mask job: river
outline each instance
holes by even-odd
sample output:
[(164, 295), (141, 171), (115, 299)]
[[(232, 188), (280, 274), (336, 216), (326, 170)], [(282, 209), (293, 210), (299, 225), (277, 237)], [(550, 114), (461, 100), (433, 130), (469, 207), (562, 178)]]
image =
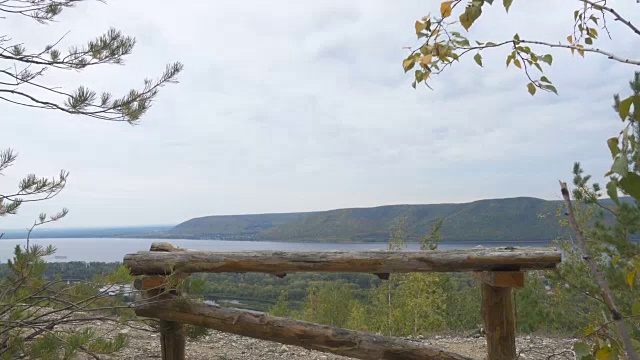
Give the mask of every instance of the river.
[[(45, 258), (49, 261), (65, 262), (72, 261), (99, 262), (109, 262), (122, 261), (125, 254), (149, 249), (152, 242), (163, 241), (168, 242), (183, 248), (198, 250), (236, 251), (247, 250), (296, 250), (303, 251), (358, 250), (371, 250), (386, 249), (387, 243), (350, 243), (292, 242), (213, 240), (152, 239), (124, 238), (47, 238), (45, 239), (31, 239), (31, 244), (52, 245), (57, 249), (56, 255)], [(461, 249), (474, 247), (480, 245), (486, 247), (519, 246), (549, 246), (551, 241), (528, 241), (524, 242), (496, 241), (444, 241), (440, 243), (439, 249)], [(0, 243), (0, 262), (4, 263), (12, 257), (14, 248), (18, 244), (24, 245), (26, 240), (10, 239), (2, 239)], [(414, 250), (419, 248), (419, 244), (408, 244), (408, 249)]]

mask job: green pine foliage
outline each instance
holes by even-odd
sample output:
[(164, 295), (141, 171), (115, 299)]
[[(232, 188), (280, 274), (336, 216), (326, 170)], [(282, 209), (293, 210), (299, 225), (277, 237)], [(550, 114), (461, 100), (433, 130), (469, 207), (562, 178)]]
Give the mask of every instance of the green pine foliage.
[(49, 280), (45, 276), (46, 264), (42, 257), (54, 254), (56, 249), (51, 246), (32, 245), (28, 247), (16, 246), (13, 257), (7, 264), (8, 274), (0, 280), (0, 359), (14, 359), (21, 356), (40, 359), (69, 359), (78, 353), (101, 354), (111, 354), (123, 348), (127, 343), (125, 335), (118, 335), (108, 338), (91, 327), (92, 318), (116, 322), (120, 319), (129, 319), (133, 317), (132, 309), (122, 302), (124, 294), (110, 296), (108, 292), (119, 288), (120, 285), (131, 284), (132, 279), (128, 272), (121, 266), (109, 275), (96, 277), (96, 281), (70, 281), (57, 277)]

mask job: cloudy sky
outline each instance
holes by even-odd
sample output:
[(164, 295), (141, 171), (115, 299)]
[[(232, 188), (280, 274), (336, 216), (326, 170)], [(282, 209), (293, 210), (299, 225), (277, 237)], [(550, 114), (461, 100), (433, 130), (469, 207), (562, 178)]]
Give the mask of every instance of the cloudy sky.
[[(93, 1), (65, 11), (54, 24), (40, 25), (25, 18), (4, 18), (5, 32), (31, 49), (41, 49), (70, 30), (61, 47), (80, 44), (113, 26), (137, 38), (138, 44), (124, 66), (101, 66), (81, 72), (49, 71), (46, 84), (70, 89), (80, 84), (121, 94), (147, 77), (159, 75), (166, 64), (179, 59), (186, 66), (178, 84), (166, 87), (139, 126), (111, 123), (0, 103), (3, 147), (13, 147), (21, 156), (0, 180), (1, 192), (9, 192), (24, 174), (55, 175), (61, 168), (71, 172), (67, 189), (58, 197), (46, 203), (25, 205), (19, 215), (2, 219), (2, 228), (24, 228), (41, 211), (53, 212), (64, 205), (72, 210), (60, 227), (160, 224), (175, 224), (195, 216), (314, 210), (406, 203), (465, 202), (485, 198), (527, 196), (555, 199), (558, 193), (557, 179), (570, 180), (572, 162), (580, 159), (590, 173), (604, 174), (610, 162), (605, 140), (621, 127), (610, 107), (612, 93), (624, 91), (634, 68), (594, 55), (573, 59), (569, 53), (554, 51), (554, 66), (548, 74), (561, 93), (529, 96), (522, 73), (504, 67), (505, 49), (484, 54), (485, 69), (478, 68), (469, 57), (432, 82), (434, 90), (410, 88), (411, 77), (402, 72), (403, 47), (415, 45), (413, 21), (439, 8), (439, 1), (332, 0), (300, 1), (200, 1), (110, 0), (107, 5)], [(578, 1), (515, 1), (508, 17), (497, 1), (472, 31), (473, 37), (485, 40), (508, 39), (517, 31), (522, 37), (560, 42), (572, 31), (572, 13)], [(640, 45), (620, 24), (610, 23), (613, 41), (603, 39), (598, 46), (637, 58)], [(640, 6), (633, 0), (610, 1), (640, 24)]]

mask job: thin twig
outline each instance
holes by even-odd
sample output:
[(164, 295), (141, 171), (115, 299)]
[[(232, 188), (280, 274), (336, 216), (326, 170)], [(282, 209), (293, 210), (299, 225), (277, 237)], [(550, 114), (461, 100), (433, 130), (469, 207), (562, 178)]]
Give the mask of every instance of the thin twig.
[(583, 2), (586, 4), (588, 4), (597, 9), (601, 9), (610, 13), (615, 17), (617, 21), (619, 21), (624, 24), (632, 30), (635, 34), (640, 35), (640, 29), (635, 26), (628, 20), (622, 17), (615, 9), (595, 3), (589, 0), (578, 0)]

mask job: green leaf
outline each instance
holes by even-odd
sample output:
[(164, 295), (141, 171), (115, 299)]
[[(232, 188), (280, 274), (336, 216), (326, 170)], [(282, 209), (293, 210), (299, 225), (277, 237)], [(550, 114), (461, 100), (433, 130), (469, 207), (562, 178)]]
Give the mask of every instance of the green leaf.
[(626, 282), (629, 287), (632, 288), (636, 277), (637, 271), (637, 269), (633, 269), (633, 270), (628, 272), (626, 276)]
[(622, 121), (626, 121), (625, 120), (628, 116), (630, 111), (630, 107), (633, 101), (633, 97), (629, 97), (626, 99), (621, 101), (619, 105), (619, 115)]
[(576, 359), (580, 360), (584, 357), (587, 357), (591, 355), (591, 352), (589, 347), (586, 343), (580, 342), (574, 344), (574, 350), (576, 357)]
[(540, 57), (541, 62), (542, 61), (548, 64), (548, 65), (552, 65), (553, 58), (551, 54), (546, 54)]
[(538, 64), (540, 63), (534, 62), (533, 64), (540, 72), (544, 72), (543, 71), (542, 67)]
[(527, 84), (527, 88), (529, 93), (533, 96), (536, 92), (537, 89), (536, 88), (535, 84), (534, 84), (531, 82)]
[(542, 88), (546, 90), (550, 91), (558, 95), (557, 88), (556, 90), (555, 86), (548, 84), (544, 84), (546, 85), (542, 85)]
[(606, 186), (607, 194), (617, 205), (620, 205), (618, 197), (618, 185), (617, 180), (613, 179), (613, 180), (609, 181)]
[(632, 315), (640, 315), (640, 300), (638, 300), (632, 307)]
[(550, 85), (551, 81), (545, 76), (542, 76), (540, 79), (541, 82), (549, 83)]
[(619, 185), (623, 191), (637, 200), (640, 200), (640, 176), (634, 173), (628, 173), (627, 176), (622, 177), (619, 181)]
[(506, 60), (506, 65), (507, 69), (508, 67), (512, 61), (514, 59), (512, 55), (509, 55)]
[(464, 46), (469, 47), (470, 45), (469, 40), (465, 38), (462, 39), (457, 42), (460, 46)]
[(482, 61), (482, 57), (480, 53), (477, 53), (474, 57), (474, 61), (480, 66), (482, 67), (483, 66)]
[(519, 59), (515, 59), (514, 62), (514, 64), (516, 67), (521, 69), (522, 67), (521, 63)]
[(519, 42), (520, 40), (519, 34), (516, 33), (513, 38), (516, 42)]
[(513, 1), (514, 0), (503, 0), (503, 5), (506, 11), (508, 12), (511, 5)]
[[(627, 176), (628, 172), (628, 160), (626, 156), (619, 156), (615, 159), (611, 169), (614, 173), (618, 174), (623, 177)], [(622, 183), (621, 186), (622, 188)]]
[(612, 265), (616, 266), (621, 259), (621, 256), (620, 255), (616, 255), (612, 260)]
[(480, 6), (475, 5), (471, 5), (466, 8), (464, 13), (460, 15), (459, 19), (462, 26), (467, 30), (470, 28), (475, 21), (482, 14), (482, 10)]
[(607, 140), (607, 144), (610, 150), (612, 157), (614, 158), (620, 153), (619, 144), (619, 139), (616, 137), (612, 137)]
[(589, 45), (592, 45), (593, 44), (593, 40), (591, 38), (587, 37), (586, 39), (585, 37), (585, 43)]

